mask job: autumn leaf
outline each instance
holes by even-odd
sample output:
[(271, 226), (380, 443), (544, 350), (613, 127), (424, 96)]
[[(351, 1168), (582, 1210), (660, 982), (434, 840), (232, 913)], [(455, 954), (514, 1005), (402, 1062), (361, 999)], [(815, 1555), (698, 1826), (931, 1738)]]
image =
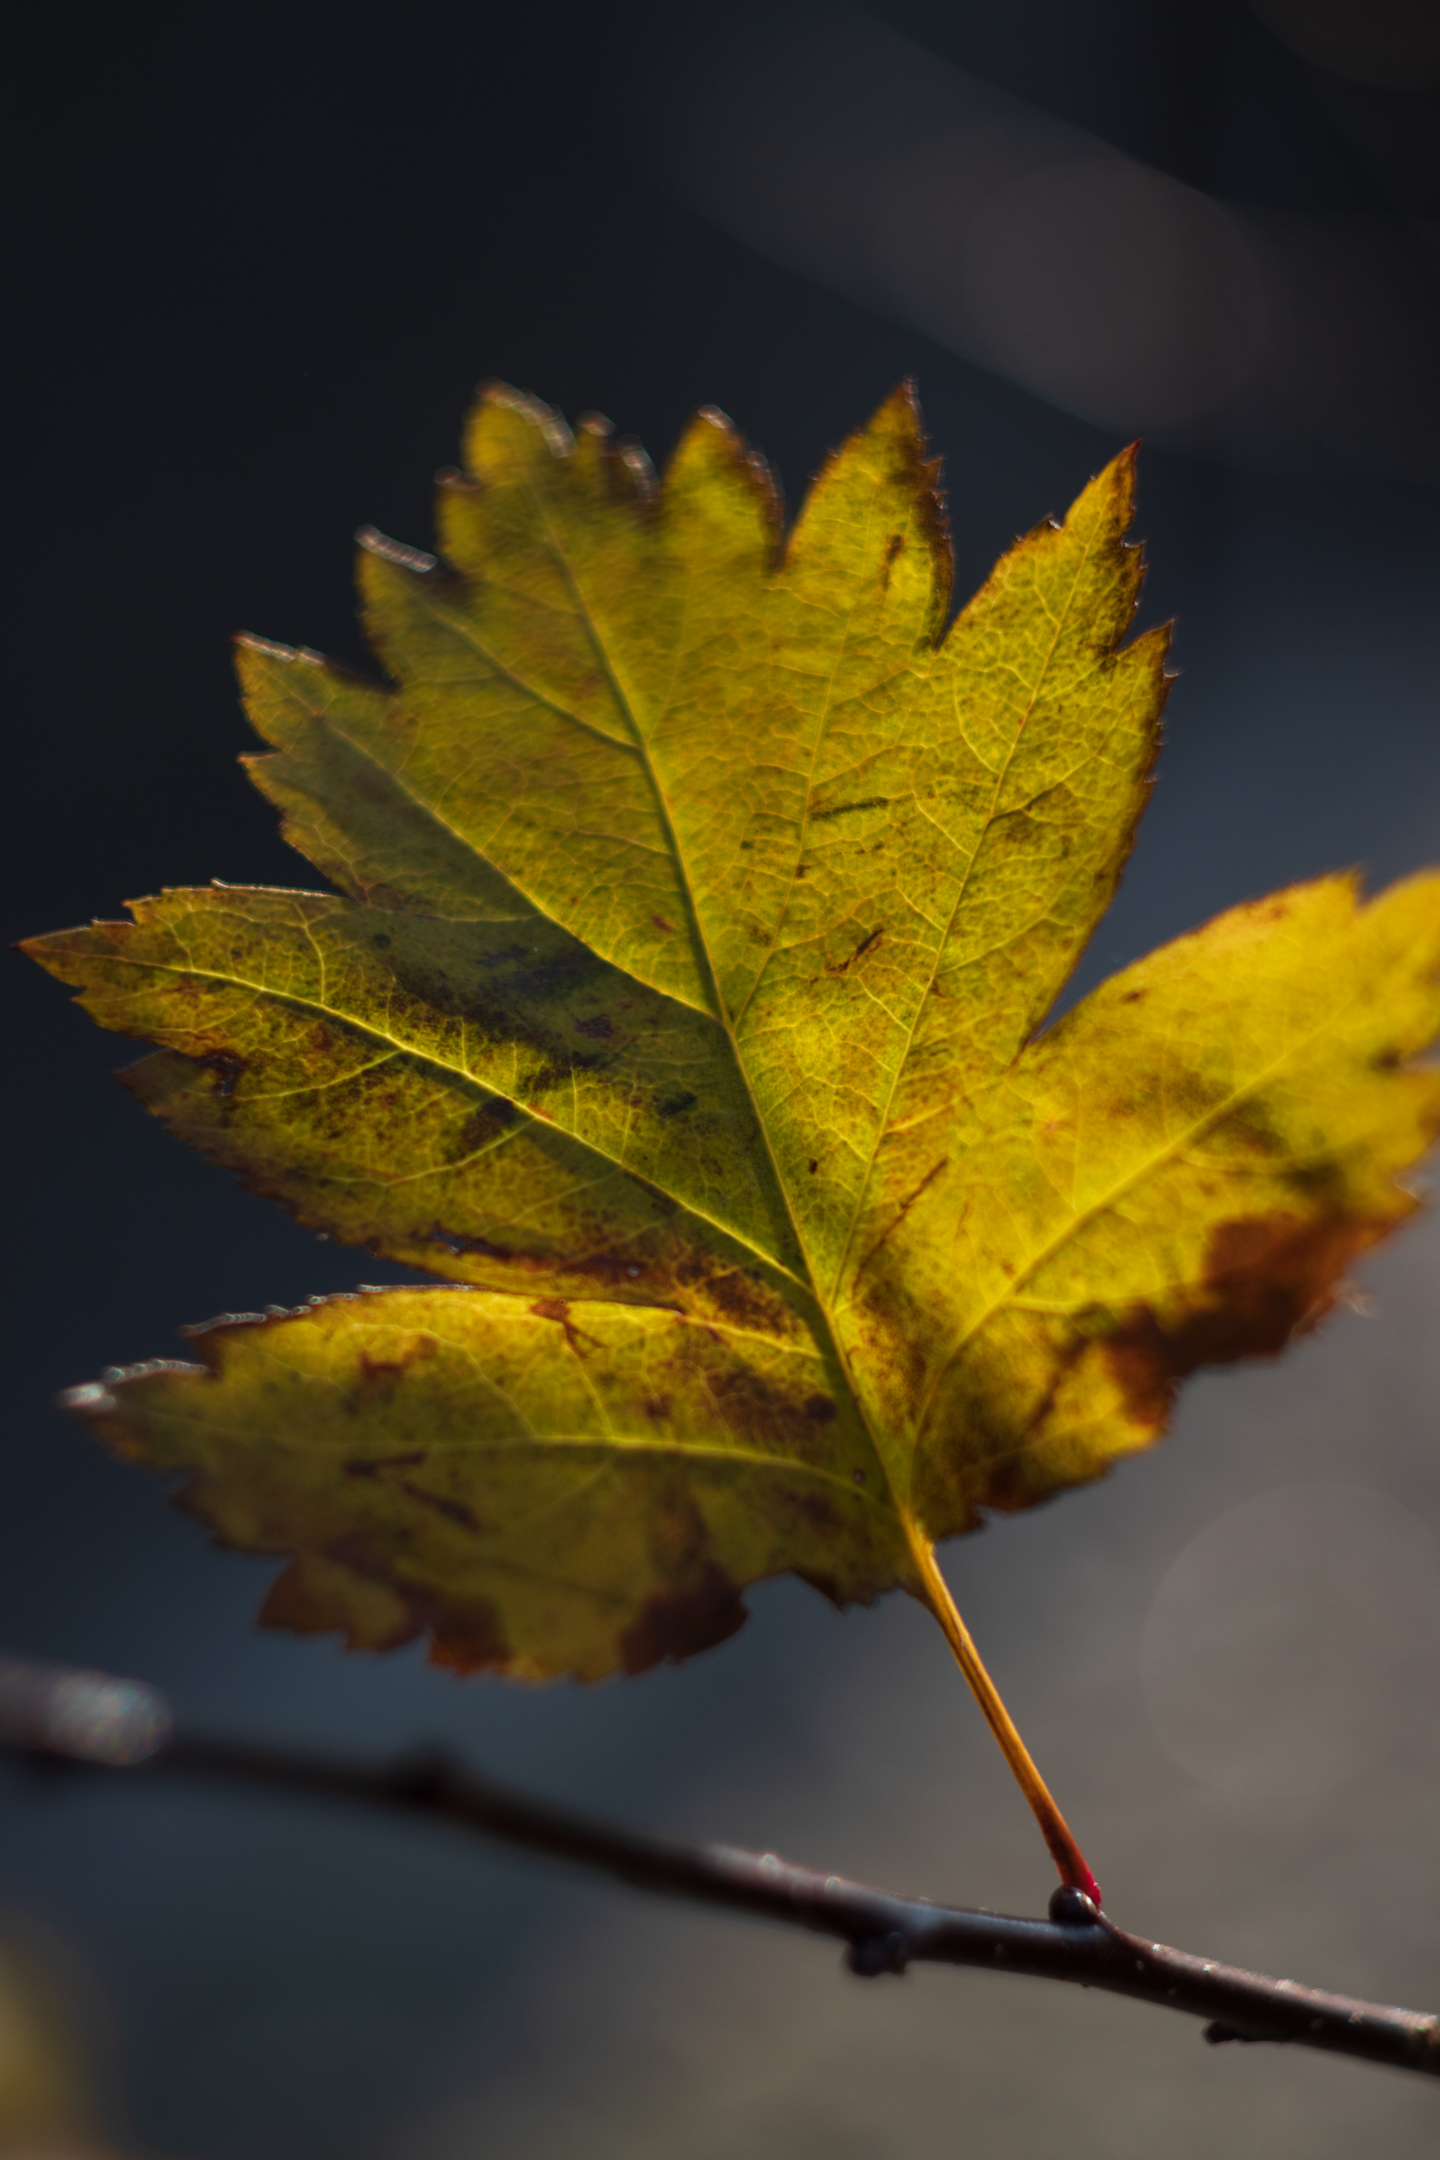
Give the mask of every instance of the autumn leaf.
[(952, 625), (945, 519), (912, 395), (903, 388), (825, 465), (787, 540), (766, 467), (714, 410), (696, 417), (658, 487), (643, 456), (505, 389), (486, 393), (468, 425), (466, 473), (441, 487), (439, 560), (368, 534), (359, 564), (367, 633), (389, 681), (370, 685), (309, 653), (244, 639), (239, 665), (265, 755), (250, 771), (338, 896), (215, 886), (137, 903), (133, 920), (38, 938), (29, 947), (107, 1025), (162, 1046), (125, 1078), (167, 1126), (319, 1231), (449, 1279), (197, 1330), (200, 1365), (143, 1365), (72, 1398), (120, 1451), (190, 1477), (181, 1498), (228, 1544), (291, 1556), (264, 1617), (380, 1649), (427, 1631), (441, 1662), (535, 1676), (636, 1671), (720, 1641), (741, 1623), (745, 1587), (789, 1569), (843, 1603), (904, 1586), (935, 1611), (1042, 1818), (1067, 1880), (1090, 1882), (976, 1657), (934, 1560), (934, 1542), (1091, 1478), (1163, 1432), (1177, 1381), (1199, 1365), (1273, 1353), (1326, 1312), (1348, 1265), (1416, 1206), (1400, 1178), (1440, 1130), (1440, 1074), (1413, 1061), (1440, 1026), (1440, 876), (1419, 877), (1366, 904), (1343, 876), (1243, 906), (1114, 977), (1048, 1029), (1042, 1025), (1111, 898), (1146, 798), (1166, 686), (1163, 630), (1126, 642), (1141, 579), (1129, 452), (1011, 550)]

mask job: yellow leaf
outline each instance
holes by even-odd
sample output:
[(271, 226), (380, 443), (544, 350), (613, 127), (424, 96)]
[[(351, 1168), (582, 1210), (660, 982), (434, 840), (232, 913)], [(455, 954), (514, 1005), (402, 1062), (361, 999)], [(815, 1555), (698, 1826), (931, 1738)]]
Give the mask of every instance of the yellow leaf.
[(790, 1569), (846, 1601), (904, 1584), (935, 1609), (1021, 1776), (1033, 1776), (937, 1573), (934, 1541), (1097, 1474), (1162, 1431), (1176, 1381), (1199, 1364), (1274, 1352), (1327, 1309), (1347, 1264), (1414, 1207), (1399, 1177), (1440, 1130), (1440, 1075), (1413, 1062), (1440, 1025), (1440, 877), (1421, 877), (1366, 906), (1340, 877), (1240, 908), (1126, 971), (1039, 1032), (1114, 890), (1147, 794), (1165, 688), (1163, 631), (1126, 641), (1140, 582), (1129, 452), (1014, 548), (948, 630), (950, 550), (913, 397), (904, 387), (827, 463), (784, 542), (766, 469), (717, 412), (699, 414), (657, 485), (644, 458), (505, 389), (484, 396), (467, 430), (468, 475), (441, 487), (439, 561), (370, 534), (360, 560), (366, 627), (392, 687), (369, 686), (308, 653), (241, 641), (250, 714), (272, 752), (249, 763), (287, 831), (344, 897), (220, 887), (137, 903), (134, 918), (31, 942), (102, 1023), (163, 1046), (126, 1077), (168, 1126), (319, 1230), (471, 1287), (385, 1291), (203, 1333), (204, 1366), (146, 1366), (75, 1399), (122, 1450), (193, 1475), (185, 1500), (232, 1544), (295, 1556), (267, 1616), (378, 1647), (428, 1628), (440, 1659), (532, 1676), (634, 1670), (730, 1633), (746, 1585)]
[(266, 1617), (303, 1630), (344, 1625), (354, 1647), (389, 1648), (431, 1628), (438, 1660), (467, 1670), (499, 1665), (523, 1677), (637, 1671), (722, 1641), (743, 1622), (739, 1585), (791, 1568), (839, 1600), (866, 1599), (893, 1577), (896, 1519), (860, 1415), (815, 1344), (732, 1333), (666, 1308), (516, 1298), (478, 1290), (434, 1287), (362, 1293), (319, 1301), (291, 1317), (223, 1323), (197, 1335), (213, 1378), (196, 1385), (193, 1367), (158, 1367), (82, 1393), (79, 1406), (113, 1432), (120, 1447), (166, 1469), (200, 1469), (184, 1500), (232, 1546), (301, 1553), (271, 1594)]

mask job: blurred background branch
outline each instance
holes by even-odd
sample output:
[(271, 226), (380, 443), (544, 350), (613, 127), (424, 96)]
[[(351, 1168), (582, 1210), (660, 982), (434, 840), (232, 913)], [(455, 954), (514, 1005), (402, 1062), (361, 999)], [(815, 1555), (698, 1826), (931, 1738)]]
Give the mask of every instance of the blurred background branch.
[(634, 1888), (741, 1912), (837, 1939), (847, 1945), (847, 1964), (858, 1977), (902, 1976), (912, 1963), (931, 1962), (1067, 1982), (1207, 2019), (1207, 2041), (1291, 2044), (1440, 2077), (1440, 2017), (1379, 2005), (1228, 1967), (1128, 1934), (1072, 1889), (1053, 1892), (1048, 1921), (1032, 1920), (896, 1896), (755, 1852), (719, 1844), (688, 1845), (601, 1821), (484, 1779), (442, 1751), (377, 1765), (177, 1730), (159, 1693), (145, 1683), (50, 1664), (0, 1657), (0, 1743), (49, 1773), (122, 1770), (209, 1780), (398, 1811), (609, 1874)]
[[(1269, 27), (1322, 67), (1417, 94), (1423, 111), (1367, 127), (1363, 92), (1330, 101), (1377, 183), (1343, 211), (1300, 209), (1269, 188), (1247, 203), (1242, 159), (1212, 187), (1198, 185), (947, 60), (922, 35), (940, 27), (940, 10), (789, 3), (734, 29), (732, 8), (686, 10), (691, 99), (657, 98), (653, 136), (658, 164), (687, 199), (765, 253), (1097, 425), (1227, 461), (1295, 471), (1339, 466), (1426, 482), (1440, 478), (1440, 235), (1433, 181), (1406, 162), (1404, 119), (1435, 126), (1440, 44), (1435, 10), (1388, 4), (1361, 11), (1281, 0), (1257, 10)], [(1170, 25), (1170, 127), (1149, 130), (1172, 154), (1195, 100), (1213, 99), (1212, 128), (1222, 139), (1238, 132), (1219, 28)]]

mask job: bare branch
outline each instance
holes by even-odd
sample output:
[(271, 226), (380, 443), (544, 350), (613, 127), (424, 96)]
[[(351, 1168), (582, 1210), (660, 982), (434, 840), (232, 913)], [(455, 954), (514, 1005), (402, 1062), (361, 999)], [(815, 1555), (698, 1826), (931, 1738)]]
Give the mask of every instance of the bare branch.
[(1124, 1932), (1074, 1889), (1055, 1891), (1048, 1920), (1024, 1919), (899, 1897), (762, 1854), (721, 1845), (688, 1845), (607, 1823), (508, 1789), (439, 1752), (379, 1765), (188, 1733), (173, 1726), (162, 1697), (145, 1684), (59, 1666), (0, 1658), (0, 1747), (47, 1768), (202, 1779), (367, 1803), (440, 1822), (613, 1875), (634, 1887), (742, 1911), (830, 1936), (847, 1945), (847, 1964), (862, 1977), (901, 1973), (917, 1959), (1000, 1970), (1106, 1990), (1205, 2019), (1207, 2041), (1268, 2041), (1303, 2045), (1434, 2076), (1440, 2075), (1440, 2018), (1297, 1986), (1192, 1956)]

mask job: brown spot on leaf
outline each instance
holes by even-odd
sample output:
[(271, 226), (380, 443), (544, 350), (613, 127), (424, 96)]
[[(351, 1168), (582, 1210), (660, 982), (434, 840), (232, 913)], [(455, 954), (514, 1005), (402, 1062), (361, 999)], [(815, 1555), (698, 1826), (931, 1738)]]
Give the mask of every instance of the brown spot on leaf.
[(432, 1637), (428, 1662), (463, 1675), (484, 1670), (505, 1670), (515, 1658), (495, 1608), (486, 1600), (473, 1600), (459, 1613), (436, 1614), (430, 1620)]
[[(363, 1532), (355, 1531), (330, 1542), (324, 1555), (300, 1556), (274, 1583), (260, 1615), (261, 1624), (308, 1633), (345, 1628), (351, 1646), (388, 1652), (431, 1632), (430, 1662), (462, 1672), (509, 1667), (514, 1658), (492, 1603), (474, 1596), (459, 1603), (425, 1589), (396, 1580), (386, 1559)], [(356, 1578), (337, 1607), (332, 1583), (336, 1568)], [(346, 1607), (369, 1629), (359, 1635)], [(374, 1624), (384, 1618), (383, 1634)]]
[(676, 1478), (654, 1495), (649, 1522), (649, 1539), (652, 1561), (659, 1576), (674, 1586), (684, 1587), (694, 1582), (708, 1563), (711, 1535), (706, 1518), (683, 1478)]
[(234, 1054), (214, 1052), (197, 1061), (214, 1075), (216, 1094), (227, 1100), (233, 1097), (238, 1079), (244, 1068), (244, 1060)]
[(362, 1352), (358, 1362), (361, 1385), (368, 1390), (391, 1390), (405, 1370), (405, 1361), (375, 1358)]
[(1331, 1309), (1346, 1266), (1392, 1227), (1382, 1219), (1356, 1217), (1307, 1220), (1284, 1212), (1220, 1223), (1211, 1235), (1202, 1287), (1196, 1302), (1179, 1318), (1162, 1321), (1148, 1304), (1138, 1303), (1106, 1341), (1107, 1357), (1133, 1422), (1159, 1432), (1169, 1419), (1178, 1382), (1201, 1366), (1279, 1354), (1292, 1335), (1314, 1326)]
[[(948, 1165), (949, 1156), (941, 1158), (929, 1168), (912, 1191), (900, 1201), (890, 1221), (862, 1258), (856, 1270), (855, 1279), (857, 1283), (893, 1234), (903, 1223), (911, 1210)], [(969, 1206), (967, 1201), (959, 1222), (964, 1222)]]
[(883, 924), (870, 931), (844, 960), (838, 963), (826, 963), (826, 972), (832, 975), (843, 974), (863, 959), (865, 955), (876, 948), (883, 938)]
[(993, 1457), (985, 1463), (983, 1501), (986, 1509), (1001, 1514), (1021, 1512), (1032, 1506), (1041, 1495), (1036, 1489), (1036, 1471), (1027, 1451), (1022, 1449)]
[(490, 1144), (501, 1134), (514, 1126), (520, 1114), (513, 1103), (503, 1097), (495, 1097), (479, 1106), (460, 1120), (447, 1146), (447, 1158), (452, 1161), (459, 1161), (474, 1154)]
[(723, 1642), (740, 1629), (749, 1616), (733, 1580), (717, 1565), (709, 1561), (699, 1579), (687, 1588), (665, 1591), (652, 1596), (620, 1638), (621, 1661), (626, 1674), (635, 1675), (667, 1660), (676, 1662)]
[(835, 1579), (810, 1570), (798, 1568), (792, 1570), (797, 1578), (819, 1593), (838, 1610), (844, 1611), (846, 1601)]
[(401, 1489), (413, 1500), (437, 1513), (447, 1520), (475, 1534), (481, 1533), (482, 1525), (472, 1510), (465, 1504), (447, 1497), (429, 1492), (407, 1479), (401, 1481)]
[(803, 1456), (822, 1444), (815, 1427), (823, 1421), (811, 1405), (829, 1400), (823, 1396), (799, 1397), (746, 1365), (729, 1362), (706, 1371), (706, 1384), (709, 1395), (731, 1432), (744, 1438), (745, 1444), (779, 1452), (800, 1451)]
[(374, 1355), (362, 1349), (358, 1359), (359, 1407), (368, 1408), (368, 1398), (376, 1394), (389, 1395), (412, 1367), (434, 1356), (434, 1344), (429, 1337), (417, 1334), (408, 1338), (397, 1353), (389, 1356)]
[(298, 1633), (328, 1632), (341, 1624), (327, 1604), (314, 1593), (305, 1564), (302, 1560), (294, 1560), (273, 1580), (263, 1600), (257, 1618), (258, 1625), (265, 1628), (286, 1629)]
[(593, 1039), (603, 1039), (611, 1037), (615, 1031), (608, 1013), (601, 1013), (590, 1018), (576, 1022), (577, 1031)]
[(522, 1263), (530, 1256), (517, 1256), (511, 1248), (493, 1243), (485, 1239), (447, 1230), (437, 1222), (426, 1235), (430, 1241), (441, 1245), (455, 1255), (476, 1254), (506, 1262), (520, 1257)]
[(578, 1355), (580, 1342), (589, 1342), (596, 1347), (600, 1347), (595, 1338), (585, 1335), (570, 1320), (570, 1301), (564, 1298), (552, 1297), (535, 1301), (529, 1308), (532, 1314), (543, 1319), (554, 1320), (563, 1328), (569, 1347)]
[(352, 1478), (363, 1479), (376, 1478), (385, 1470), (395, 1468), (407, 1468), (416, 1466), (426, 1461), (426, 1452), (422, 1449), (385, 1457), (371, 1458), (355, 1458), (347, 1461), (342, 1465), (344, 1474)]
[(800, 1520), (823, 1540), (836, 1536), (842, 1528), (834, 1503), (825, 1495), (805, 1486), (797, 1486), (786, 1497), (786, 1505), (791, 1516)]
[(367, 1581), (386, 1583), (391, 1579), (387, 1560), (370, 1535), (363, 1530), (352, 1530), (328, 1542), (325, 1548), (325, 1557)]
[(782, 1330), (790, 1316), (790, 1308), (762, 1278), (741, 1267), (728, 1267), (717, 1270), (709, 1256), (699, 1252), (693, 1259), (682, 1259), (675, 1269), (675, 1281), (681, 1291), (704, 1296), (729, 1325), (760, 1333), (769, 1329)]
[(387, 1652), (412, 1642), (423, 1630), (425, 1619), (413, 1610), (409, 1596), (377, 1570), (354, 1570), (337, 1556), (302, 1553), (274, 1580), (258, 1614), (258, 1625), (302, 1634), (343, 1633), (348, 1649)]
[(807, 1397), (804, 1407), (806, 1416), (816, 1423), (829, 1423), (836, 1417), (836, 1407), (834, 1401), (828, 1396), (817, 1393)]
[(827, 807), (818, 807), (813, 804), (807, 807), (807, 815), (811, 823), (860, 812), (877, 807), (887, 807), (894, 799), (887, 796), (878, 796)]

